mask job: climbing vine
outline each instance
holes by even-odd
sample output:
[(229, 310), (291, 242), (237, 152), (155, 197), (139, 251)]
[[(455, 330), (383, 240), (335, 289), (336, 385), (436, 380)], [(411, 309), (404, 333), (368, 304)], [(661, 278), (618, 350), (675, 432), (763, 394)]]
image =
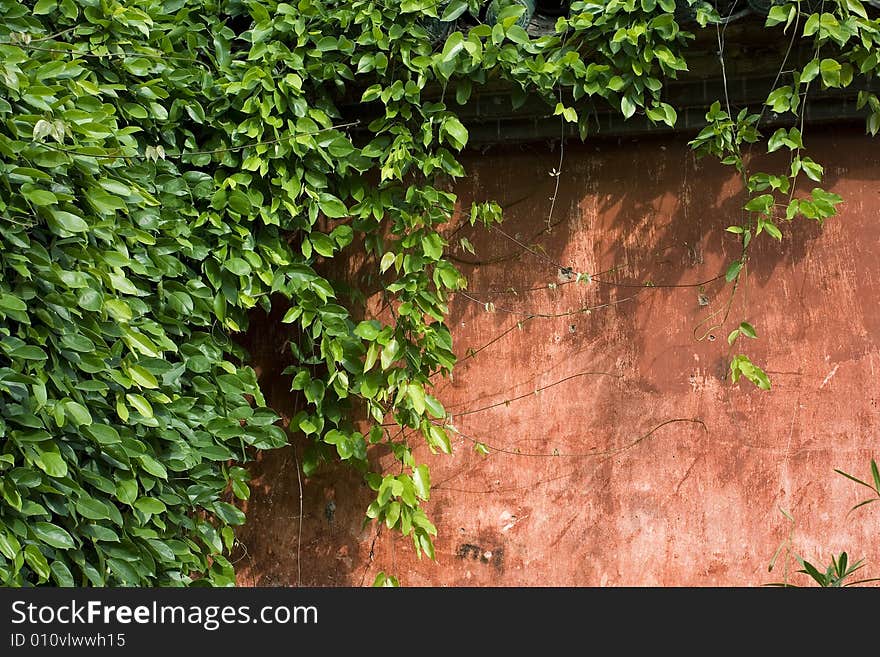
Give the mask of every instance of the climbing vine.
[[(467, 174), (455, 155), (468, 144), (468, 131), (456, 111), (485, 85), (504, 85), (516, 108), (530, 98), (544, 99), (549, 113), (589, 134), (588, 104), (600, 99), (623, 115), (674, 126), (678, 116), (664, 95), (664, 82), (687, 70), (685, 51), (694, 35), (680, 26), (682, 12), (704, 29), (720, 28), (726, 17), (706, 2), (663, 0), (577, 2), (541, 36), (527, 32), (531, 1), (368, 0), (276, 2), (272, 0), (0, 0), (0, 578), (4, 585), (231, 585), (235, 575), (227, 556), (245, 515), (232, 502), (249, 497), (245, 464), (257, 451), (285, 445), (286, 437), (236, 339), (253, 314), (282, 304), (290, 329), (291, 387), (306, 403), (288, 426), (310, 443), (301, 465), (306, 476), (337, 458), (360, 470), (376, 495), (365, 515), (412, 538), (417, 553), (433, 558), (435, 527), (420, 506), (430, 496), (430, 474), (400, 430), (418, 433), (433, 451), (451, 452), (447, 412), (431, 391), (432, 376), (450, 374), (456, 361), (446, 317), (449, 295), (465, 290), (466, 280), (447, 257), (440, 227), (451, 219), (457, 201), (447, 183)], [(737, 168), (749, 198), (729, 231), (742, 239), (742, 253), (725, 274), (734, 287), (747, 270), (750, 243), (763, 232), (780, 240), (779, 223), (801, 217), (823, 221), (842, 199), (817, 187), (805, 196), (795, 191), (803, 176), (820, 183), (823, 168), (804, 154), (804, 110), (811, 88), (851, 86), (870, 77), (880, 61), (878, 26), (857, 0), (773, 5), (766, 27), (814, 48), (809, 62), (787, 62), (764, 107), (734, 111), (724, 99), (713, 105), (693, 147)], [(381, 316), (365, 317), (362, 293), (345, 284), (340, 263), (363, 255), (385, 305)], [(790, 167), (778, 174), (751, 171), (748, 147), (790, 150)], [(373, 472), (367, 449), (381, 443), (402, 464), (398, 475)], [(731, 373), (769, 389), (769, 378), (741, 353), (732, 359)], [(473, 204), (470, 223), (494, 226), (503, 217), (492, 201)], [(880, 100), (863, 91), (870, 133), (880, 129)], [(765, 136), (761, 123), (767, 110), (790, 125)], [(728, 340), (757, 335), (745, 320)], [(355, 430), (354, 418), (364, 416), (373, 424), (365, 434)], [(569, 272), (573, 280), (590, 285), (591, 272)]]

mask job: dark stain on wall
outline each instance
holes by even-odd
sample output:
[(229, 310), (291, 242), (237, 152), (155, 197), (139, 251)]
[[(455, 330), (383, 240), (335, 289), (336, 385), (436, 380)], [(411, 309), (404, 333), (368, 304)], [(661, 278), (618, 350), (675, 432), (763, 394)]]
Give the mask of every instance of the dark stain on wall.
[(503, 561), (504, 551), (503, 547), (496, 547), (491, 549), (487, 549), (479, 545), (468, 543), (463, 543), (458, 546), (456, 554), (458, 559), (476, 561), (483, 564), (491, 564), (499, 572), (503, 572)]

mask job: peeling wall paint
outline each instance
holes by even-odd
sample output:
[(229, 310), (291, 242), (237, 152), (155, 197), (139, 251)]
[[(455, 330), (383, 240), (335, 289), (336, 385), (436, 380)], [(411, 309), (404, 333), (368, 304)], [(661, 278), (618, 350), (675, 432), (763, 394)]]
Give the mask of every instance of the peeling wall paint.
[[(756, 586), (782, 578), (781, 567), (768, 574), (768, 562), (790, 532), (794, 549), (813, 563), (827, 564), (832, 551), (867, 558), (866, 576), (880, 576), (879, 507), (869, 506), (846, 516), (863, 492), (834, 471), (835, 467), (865, 477), (871, 457), (880, 458), (880, 389), (875, 370), (880, 367), (880, 155), (871, 140), (856, 130), (825, 131), (808, 134), (811, 157), (827, 166), (827, 188), (844, 196), (840, 214), (821, 227), (803, 219), (783, 228), (784, 241), (757, 239), (745, 281), (731, 301), (728, 321), (717, 327), (733, 287), (715, 279), (738, 254), (738, 240), (723, 228), (737, 222), (743, 199), (738, 179), (716, 162), (696, 160), (682, 139), (627, 140), (566, 145), (552, 217), (548, 217), (560, 153), (545, 143), (493, 149), (466, 157), (470, 176), (455, 186), (463, 201), (497, 199), (505, 208), (504, 236), (464, 226), (454, 234), (452, 253), (469, 279), (469, 297), (455, 295), (449, 320), (460, 361), (453, 380), (438, 380), (436, 391), (460, 431), (453, 456), (432, 455), (422, 446), (415, 453), (432, 467), (433, 493), (426, 510), (439, 529), (436, 561), (415, 558), (409, 540), (361, 522), (371, 494), (356, 475), (339, 468), (298, 480), (294, 447), (263, 455), (251, 468), (255, 478), (237, 566), (241, 585), (368, 586), (380, 569), (396, 575), (408, 586)], [(246, 340), (272, 403), (289, 417), (296, 407), (281, 369), (285, 327), (274, 317), (256, 321)], [(760, 339), (737, 344), (774, 380), (770, 393), (727, 379), (727, 333), (744, 319), (755, 325)], [(595, 274), (590, 284), (568, 283), (559, 267)], [(454, 247), (464, 235), (476, 246), (476, 256)], [(474, 452), (472, 439), (489, 445), (488, 457)], [(378, 464), (394, 467), (387, 455), (372, 454)], [(795, 517), (793, 529), (779, 509)]]

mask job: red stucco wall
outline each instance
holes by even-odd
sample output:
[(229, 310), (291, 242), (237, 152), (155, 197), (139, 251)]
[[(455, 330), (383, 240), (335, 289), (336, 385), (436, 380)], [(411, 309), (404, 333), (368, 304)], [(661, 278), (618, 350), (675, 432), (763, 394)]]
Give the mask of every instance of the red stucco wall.
[[(484, 264), (461, 264), (473, 298), (494, 303), (495, 312), (459, 294), (452, 300), (450, 322), (461, 363), (453, 381), (438, 381), (436, 392), (463, 433), (490, 446), (490, 455), (481, 457), (467, 438), (456, 438), (454, 456), (415, 454), (431, 464), (434, 487), (427, 510), (439, 529), (436, 562), (415, 559), (410, 541), (361, 521), (371, 495), (356, 476), (340, 468), (298, 481), (293, 447), (266, 455), (251, 468), (255, 478), (238, 565), (241, 585), (369, 585), (378, 570), (395, 573), (405, 585), (530, 586), (753, 586), (782, 579), (781, 566), (768, 574), (768, 562), (790, 532), (794, 550), (824, 567), (833, 551), (868, 558), (864, 576), (880, 576), (880, 503), (846, 514), (867, 492), (834, 472), (835, 467), (868, 479), (870, 457), (880, 458), (880, 384), (880, 258), (880, 158), (873, 142), (857, 130), (814, 129), (807, 137), (813, 158), (826, 165), (827, 187), (845, 197), (839, 216), (820, 226), (802, 219), (785, 228), (781, 245), (764, 235), (755, 244), (746, 278), (733, 298), (727, 323), (712, 331), (710, 315), (726, 306), (733, 288), (722, 280), (692, 287), (723, 272), (738, 250), (738, 239), (722, 229), (738, 220), (742, 186), (730, 170), (711, 160), (696, 160), (683, 139), (628, 140), (566, 146), (550, 230), (547, 223), (560, 152), (546, 144), (494, 149), (466, 158), (470, 176), (456, 186), (465, 208), (470, 199), (496, 199), (507, 208), (503, 231), (541, 257), (499, 234), (466, 227), (456, 232), (476, 245), (476, 256), (457, 250), (456, 257)], [(278, 374), (286, 326), (258, 320), (247, 339), (274, 404), (289, 413), (295, 404), (287, 381)], [(729, 381), (727, 333), (744, 319), (755, 325), (760, 339), (737, 343), (771, 375), (772, 392)], [(637, 285), (565, 284), (556, 264), (591, 273), (618, 268), (601, 279)], [(569, 313), (566, 317), (524, 319), (527, 315)], [(780, 509), (793, 515), (793, 528)], [(657, 287), (638, 288), (647, 279)]]

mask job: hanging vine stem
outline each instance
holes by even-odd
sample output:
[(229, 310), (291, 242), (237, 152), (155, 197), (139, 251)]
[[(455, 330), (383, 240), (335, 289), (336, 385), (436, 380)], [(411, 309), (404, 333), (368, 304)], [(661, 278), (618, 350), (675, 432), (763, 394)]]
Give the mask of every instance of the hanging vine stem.
[[(522, 252), (512, 252), (481, 260), (471, 260), (452, 254), (448, 254), (447, 257), (450, 261), (463, 265), (475, 267), (492, 265), (518, 258)], [(543, 228), (532, 237), (535, 239), (544, 234), (548, 229)], [(565, 219), (560, 219), (553, 225), (554, 227), (564, 223)]]
[[(453, 475), (437, 483), (433, 484), (433, 489), (456, 493), (485, 495), (490, 494), (498, 494), (515, 492), (533, 490), (538, 486), (547, 484), (569, 478), (582, 473), (578, 468), (570, 472), (536, 480), (523, 485), (493, 488), (479, 490), (473, 489), (455, 488), (445, 485), (457, 476)], [(599, 464), (613, 457), (600, 457), (598, 460)]]
[(592, 282), (602, 285), (614, 287), (629, 288), (669, 289), (686, 288), (701, 288), (711, 283), (715, 282), (724, 278), (724, 274), (720, 274), (711, 278), (695, 283), (670, 284), (652, 283), (654, 282), (640, 284), (630, 283), (619, 283), (598, 279), (594, 276), (591, 278)]
[(676, 423), (689, 423), (698, 425), (708, 434), (708, 429), (704, 421), (698, 418), (674, 418), (662, 422), (624, 446), (608, 450), (573, 453), (566, 453), (555, 450), (549, 453), (525, 452), (498, 447), (484, 441), (479, 440), (461, 431), (452, 425), (442, 425), (447, 429), (476, 445), (482, 445), (491, 452), (497, 452), (513, 456), (536, 458), (580, 458), (611, 457), (631, 449), (645, 440), (665, 426)]
[[(722, 307), (714, 311), (696, 325), (693, 330), (693, 335), (697, 341), (701, 341), (712, 334), (716, 330), (723, 327), (729, 317), (730, 311), (739, 285), (741, 280), (739, 276), (737, 276), (726, 302)], [(697, 337), (697, 333), (700, 327), (712, 321), (718, 314), (722, 314), (721, 320), (716, 323), (709, 326), (701, 336)]]
[[(470, 415), (492, 409), (501, 406), (508, 406), (512, 403), (523, 399), (535, 396), (546, 390), (567, 382), (571, 380), (587, 376), (607, 376), (620, 379), (623, 375), (600, 371), (585, 371), (565, 377), (545, 386), (539, 387), (530, 392), (479, 408), (475, 409), (470, 409), (460, 412), (449, 413), (448, 416), (450, 420), (454, 418)], [(444, 407), (448, 410), (456, 405), (448, 405)]]
[(300, 465), (296, 450), (295, 444), (291, 444), (297, 476), (298, 489), (299, 495), (299, 512), (297, 542), (297, 555), (296, 559), (297, 569), (297, 586), (302, 586), (301, 552), (303, 521), (304, 505), (304, 498), (302, 478)]
[[(794, 165), (795, 161), (800, 161), (800, 154), (803, 149), (802, 141), (797, 143), (797, 147), (790, 152), (790, 165), (791, 169), (794, 173), (791, 177), (790, 187), (786, 207), (790, 206), (793, 200), (797, 181), (802, 169), (799, 167), (795, 170)], [(802, 140), (805, 133), (806, 108), (809, 91), (812, 80), (808, 80), (805, 85), (800, 104), (800, 135)], [(817, 37), (815, 41), (814, 56), (814, 60), (818, 60), (821, 47), (821, 40)], [(793, 32), (793, 38), (797, 31), (798, 24), (796, 20)], [(821, 8), (824, 9), (824, 0), (822, 0)]]
[(530, 247), (507, 233), (497, 226), (491, 226), (492, 231), (497, 233), (515, 244), (528, 253), (558, 269), (568, 269), (568, 267), (557, 262), (550, 258), (546, 255)]
[[(581, 281), (576, 278), (570, 278), (564, 281), (556, 281), (542, 285), (523, 288), (517, 288), (509, 286), (503, 289), (481, 289), (473, 290), (468, 287), (468, 292), (472, 294), (491, 295), (511, 294), (515, 296), (528, 293), (540, 291), (554, 290), (565, 287), (569, 285), (586, 282), (587, 275)], [(589, 274), (589, 282), (599, 282), (594, 277), (612, 273), (623, 268), (625, 265), (619, 265), (595, 274)], [(603, 282), (604, 285), (623, 287), (640, 287), (647, 286), (647, 284), (633, 285), (618, 284), (611, 282)], [(697, 285), (687, 285), (686, 287), (698, 286)]]
[[(771, 187), (775, 189), (783, 184), (765, 174), (761, 176), (750, 176), (742, 148), (743, 140), (750, 146), (760, 138), (758, 131), (769, 101), (777, 91), (776, 86), (787, 63), (794, 41), (789, 42), (766, 103), (758, 115), (748, 115), (745, 109), (735, 119), (730, 103), (725, 56), (724, 31), (716, 24), (717, 53), (723, 83), (725, 112), (721, 113), (715, 104), (707, 115), (710, 125), (690, 143), (697, 151), (704, 150), (723, 157), (726, 164), (734, 164), (741, 178), (743, 187), (749, 198), (755, 192)], [(750, 199), (743, 207), (743, 216), (738, 227), (728, 227), (728, 231), (742, 235), (740, 257), (728, 267), (725, 278), (734, 284), (727, 301), (720, 309), (711, 313), (694, 328), (694, 336), (698, 341), (707, 337), (714, 339), (713, 331), (722, 327), (729, 317), (734, 297), (747, 270), (746, 265), (754, 229), (756, 235), (765, 230), (780, 240), (781, 234), (772, 221), (772, 193)], [(769, 378), (744, 355), (738, 355), (731, 363), (734, 382), (742, 372), (759, 387), (770, 388)], [(744, 322), (727, 337), (731, 347), (741, 333), (754, 338), (755, 332), (751, 325)], [(696, 335), (702, 327), (720, 315), (720, 322), (709, 325), (702, 335)], [(800, 152), (796, 150), (791, 154), (792, 174), (796, 173), (793, 165)], [(805, 101), (799, 105), (802, 126), (805, 113)], [(790, 181), (792, 193), (796, 178), (793, 174)], [(762, 179), (769, 181), (764, 187), (760, 187)], [(799, 7), (793, 10), (796, 18)], [(762, 218), (768, 212), (770, 219)]]
[[(552, 229), (552, 218), (559, 190), (561, 176), (564, 158), (565, 134), (565, 118), (560, 115), (560, 128), (561, 132), (559, 141), (560, 147), (559, 160), (556, 168), (550, 173), (555, 179), (553, 196), (550, 199), (551, 203), (546, 221), (548, 234)], [(562, 104), (562, 92), (560, 87), (559, 94), (559, 103)]]
[(527, 319), (549, 319), (565, 317), (581, 314), (589, 314), (593, 311), (618, 305), (635, 299), (636, 296), (651, 288), (646, 286), (628, 297), (608, 302), (564, 312), (556, 313), (544, 313), (520, 311), (506, 308), (490, 307), (488, 303), (471, 296), (459, 290), (456, 294), (482, 306), (489, 312), (499, 312), (523, 317)]

